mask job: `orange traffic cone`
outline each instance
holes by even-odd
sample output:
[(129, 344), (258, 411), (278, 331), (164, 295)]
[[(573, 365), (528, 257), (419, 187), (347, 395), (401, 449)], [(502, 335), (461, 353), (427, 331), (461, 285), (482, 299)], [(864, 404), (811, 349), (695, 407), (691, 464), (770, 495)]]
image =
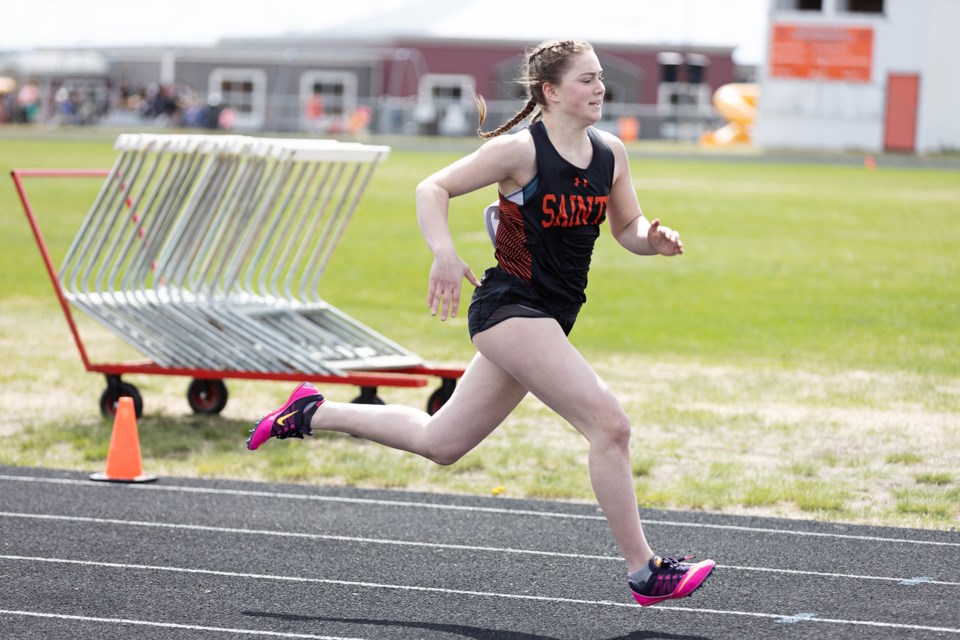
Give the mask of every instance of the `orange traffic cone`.
[(109, 449), (105, 473), (91, 474), (90, 480), (125, 483), (154, 482), (158, 477), (143, 474), (134, 403), (132, 398), (125, 396), (119, 398)]

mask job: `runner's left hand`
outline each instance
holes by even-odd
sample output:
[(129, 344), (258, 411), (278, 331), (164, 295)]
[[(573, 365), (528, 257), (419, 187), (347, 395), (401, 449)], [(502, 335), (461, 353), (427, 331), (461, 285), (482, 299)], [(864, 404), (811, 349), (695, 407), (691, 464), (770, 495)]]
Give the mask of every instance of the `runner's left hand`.
[(683, 253), (683, 245), (680, 239), (678, 232), (668, 227), (661, 225), (659, 218), (652, 220), (647, 233), (647, 238), (650, 245), (659, 255), (670, 256), (678, 255)]

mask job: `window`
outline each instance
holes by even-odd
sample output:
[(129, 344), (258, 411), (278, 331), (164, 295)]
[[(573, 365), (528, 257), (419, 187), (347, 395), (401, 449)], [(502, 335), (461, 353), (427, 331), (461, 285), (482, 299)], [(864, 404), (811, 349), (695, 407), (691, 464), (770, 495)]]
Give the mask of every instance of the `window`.
[(660, 66), (660, 81), (663, 83), (675, 83), (680, 81), (680, 70), (684, 59), (681, 54), (672, 52), (662, 52), (656, 57)]
[(686, 54), (686, 81), (691, 84), (700, 84), (706, 82), (707, 71), (709, 64), (709, 59), (706, 55), (693, 53)]
[(429, 96), (431, 102), (438, 106), (448, 106), (462, 103), (466, 93), (464, 89), (469, 90), (469, 85), (458, 81), (456, 84), (445, 84), (441, 81), (436, 81), (429, 89)]
[(219, 104), (234, 111), (236, 115), (236, 126), (243, 128), (258, 128), (263, 125), (265, 113), (266, 93), (266, 73), (259, 69), (215, 69), (210, 76), (208, 101), (213, 103), (219, 100)]
[(357, 75), (351, 72), (329, 71), (314, 71), (305, 73), (301, 77), (300, 89), (301, 101), (301, 120), (307, 129), (327, 131), (339, 128), (353, 113), (357, 106)]
[(703, 54), (693, 53), (682, 54), (673, 52), (661, 52), (657, 57), (660, 68), (660, 83), (702, 84), (706, 82), (707, 69), (710, 63), (709, 57)]
[(884, 0), (840, 0), (838, 10), (854, 13), (867, 13), (884, 14)]
[(418, 106), (413, 115), (419, 124), (444, 135), (463, 135), (469, 132), (470, 124), (467, 119), (467, 112), (473, 108), (472, 90), (475, 84), (472, 76), (456, 74), (427, 74), (420, 78)]
[(819, 12), (823, 10), (823, 0), (776, 0), (776, 7), (778, 10), (791, 11), (817, 11)]

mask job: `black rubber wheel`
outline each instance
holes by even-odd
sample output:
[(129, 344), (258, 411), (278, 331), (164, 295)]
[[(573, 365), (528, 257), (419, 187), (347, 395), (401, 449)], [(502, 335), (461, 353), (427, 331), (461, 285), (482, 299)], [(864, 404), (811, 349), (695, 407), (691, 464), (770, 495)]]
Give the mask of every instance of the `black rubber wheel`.
[(187, 402), (195, 414), (213, 415), (218, 414), (225, 408), (228, 398), (227, 388), (223, 380), (193, 379), (189, 385), (187, 391)]
[(434, 415), (451, 398), (456, 387), (456, 380), (446, 378), (442, 380), (441, 386), (434, 391), (429, 397), (426, 406), (426, 410), (429, 415)]
[(440, 387), (433, 392), (428, 398), (426, 406), (426, 410), (429, 415), (433, 415), (438, 412), (443, 405), (449, 400), (452, 395), (452, 393), (444, 387)]
[(134, 385), (122, 382), (108, 382), (108, 385), (101, 396), (100, 401), (100, 410), (104, 418), (111, 419), (115, 418), (117, 411), (117, 406), (120, 397), (128, 396), (132, 398), (134, 402), (135, 414), (138, 419), (142, 417), (143, 407), (143, 402), (142, 397), (139, 391)]
[(382, 405), (386, 404), (383, 399), (378, 396), (376, 387), (361, 387), (361, 391), (360, 395), (352, 400), (352, 403), (357, 404)]

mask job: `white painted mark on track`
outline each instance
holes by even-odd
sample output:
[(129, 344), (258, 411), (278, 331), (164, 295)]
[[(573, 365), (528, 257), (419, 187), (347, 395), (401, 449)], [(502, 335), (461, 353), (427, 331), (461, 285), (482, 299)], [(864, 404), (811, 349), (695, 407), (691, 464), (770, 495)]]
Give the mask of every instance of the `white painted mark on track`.
[(778, 623), (783, 624), (792, 624), (804, 621), (813, 620), (817, 614), (808, 612), (809, 613), (798, 613), (791, 616), (787, 616), (777, 621)]
[[(277, 499), (298, 500), (363, 505), (486, 513), (505, 515), (585, 520), (606, 521), (602, 515), (573, 514), (557, 512), (402, 501), (367, 499), (278, 492), (222, 489), (152, 484), (148, 485), (118, 485), (71, 479), (8, 475), (0, 475), (0, 481), (37, 482), (77, 486), (82, 488), (155, 491)], [(722, 530), (803, 537), (843, 539), (848, 540), (953, 547), (960, 547), (960, 542), (845, 534), (784, 529), (649, 519), (644, 519), (644, 526), (652, 525)]]
[[(502, 554), (515, 554), (574, 559), (623, 562), (619, 556), (594, 555), (511, 548), (437, 543), (298, 532), (221, 527), (178, 523), (156, 522), (47, 514), (0, 512), (0, 517), (94, 524), (182, 530), (243, 535), (254, 535), (354, 543), (402, 546)], [(960, 582), (938, 581), (931, 577), (909, 578), (861, 575), (734, 565), (717, 565), (717, 568), (733, 570), (835, 578), (842, 579), (887, 581), (909, 586), (926, 583), (942, 586), (960, 586)]]
[[(353, 588), (362, 588), (434, 593), (529, 601), (610, 607), (637, 608), (636, 603), (626, 603), (529, 595), (460, 590), (410, 585), (403, 585), (264, 574), (258, 574), (178, 567), (101, 562), (56, 558), (47, 558), (7, 555), (0, 555), (1, 560), (58, 564), (127, 570), (167, 572), (246, 579), (345, 586)], [(940, 627), (864, 620), (815, 618), (796, 620), (802, 622), (885, 628), (914, 631), (928, 631), (960, 635), (960, 628)], [(776, 621), (791, 619), (791, 615), (760, 612), (699, 608), (695, 607), (655, 605), (647, 608), (648, 611), (679, 612), (759, 618)], [(290, 636), (312, 638), (317, 636)]]

